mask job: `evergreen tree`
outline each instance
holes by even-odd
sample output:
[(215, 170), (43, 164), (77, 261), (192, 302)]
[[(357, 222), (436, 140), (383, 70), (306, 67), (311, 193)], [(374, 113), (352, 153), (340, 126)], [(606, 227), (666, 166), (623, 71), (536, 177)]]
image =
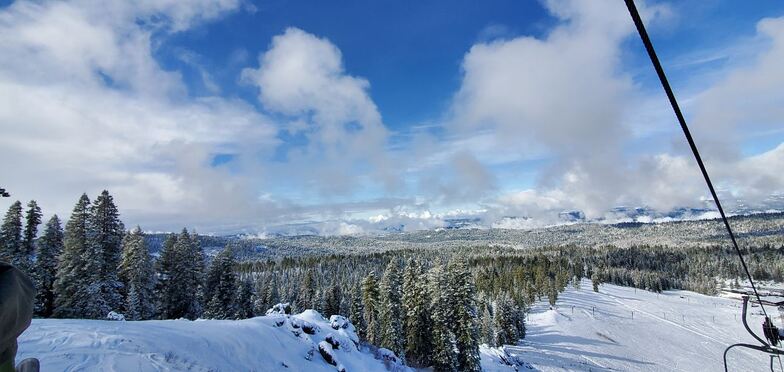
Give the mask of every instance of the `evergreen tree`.
[(350, 298), (349, 313), (349, 318), (356, 329), (358, 336), (363, 339), (367, 339), (366, 326), (364, 315), (364, 306), (362, 300), (362, 291), (360, 286), (355, 284), (352, 289)]
[(105, 190), (95, 199), (92, 209), (91, 227), (89, 238), (93, 255), (87, 259), (94, 266), (96, 271), (90, 273), (92, 277), (91, 288), (95, 302), (93, 307), (96, 315), (102, 317), (112, 310), (120, 310), (123, 306), (123, 299), (120, 292), (122, 286), (117, 275), (117, 269), (120, 262), (122, 250), (121, 245), (125, 233), (123, 224), (119, 218), (119, 213), (111, 195)]
[(403, 323), (406, 345), (406, 356), (409, 361), (420, 366), (425, 366), (429, 364), (430, 342), (430, 322), (428, 290), (428, 282), (422, 266), (413, 259), (408, 262), (404, 271), (402, 295), (403, 315)]
[(300, 287), (298, 296), (297, 297), (297, 307), (300, 312), (308, 309), (314, 309), (317, 307), (316, 292), (316, 284), (312, 270), (307, 270), (304, 274)]
[(177, 264), (176, 260), (177, 256), (176, 247), (177, 239), (177, 235), (173, 234), (169, 234), (165, 240), (159, 258), (156, 262), (157, 279), (155, 292), (156, 302), (156, 308), (158, 317), (162, 319), (170, 319), (174, 317), (175, 308), (174, 304), (175, 294), (177, 287), (173, 281), (174, 272)]
[(379, 322), (381, 327), (380, 342), (380, 346), (391, 350), (404, 359), (404, 339), (402, 331), (402, 323), (403, 315), (401, 299), (402, 299), (402, 278), (400, 272), (399, 264), (397, 260), (392, 260), (388, 263), (379, 285), (380, 289), (380, 295)]
[(25, 215), (25, 225), (22, 240), (21, 250), (19, 254), (19, 267), (24, 271), (32, 276), (33, 272), (32, 259), (35, 252), (35, 240), (37, 236), (38, 228), (42, 221), (42, 214), (41, 209), (37, 204), (35, 200), (31, 200), (27, 205), (28, 209)]
[(122, 243), (122, 258), (118, 270), (118, 275), (127, 290), (127, 296), (125, 302), (125, 314), (127, 320), (144, 320), (151, 319), (154, 315), (154, 301), (155, 275), (153, 262), (146, 244), (141, 228), (137, 227), (126, 235)]
[(490, 304), (486, 302), (481, 305), (482, 311), (480, 321), (480, 334), (481, 334), (480, 338), (481, 342), (486, 344), (489, 346), (495, 346), (495, 339), (494, 335), (495, 331), (493, 323), (493, 318)]
[(181, 269), (175, 279), (179, 284), (181, 299), (180, 305), (181, 315), (177, 317), (184, 317), (190, 319), (197, 319), (202, 313), (202, 303), (203, 299), (205, 263), (204, 256), (198, 241), (197, 233), (189, 234), (184, 228), (183, 231), (178, 238), (176, 246), (177, 256), (178, 261), (182, 263)]
[(254, 313), (253, 298), (255, 294), (253, 288), (253, 284), (247, 280), (239, 280), (238, 285), (235, 302), (235, 310), (234, 319), (245, 319), (254, 317)]
[(380, 296), (378, 283), (374, 274), (370, 272), (364, 279), (362, 283), (362, 303), (364, 308), (363, 315), (365, 323), (365, 328), (366, 340), (372, 344), (378, 345), (381, 340), (381, 327), (379, 319)]
[(83, 194), (75, 206), (65, 228), (63, 251), (58, 264), (56, 278), (54, 283), (55, 305), (53, 316), (63, 318), (72, 318), (85, 317), (85, 312), (90, 275), (87, 265), (86, 258), (91, 253), (88, 238), (90, 224), (91, 204), (87, 195)]
[(204, 298), (206, 305), (205, 312), (205, 316), (216, 319), (226, 319), (234, 317), (235, 313), (234, 303), (234, 299), (237, 292), (237, 277), (234, 270), (235, 262), (232, 247), (227, 245), (213, 260), (211, 265), (207, 273), (204, 288)]
[(335, 281), (330, 287), (327, 291), (325, 295), (324, 308), (324, 315), (328, 317), (331, 315), (342, 315), (341, 311), (342, 291), (339, 285)]
[(9, 208), (0, 227), (0, 261), (7, 262), (19, 267), (22, 248), (22, 206), (20, 201), (15, 201)]
[(494, 327), (495, 331), (494, 338), (494, 342), (495, 346), (512, 345), (516, 344), (519, 338), (517, 332), (517, 327), (514, 320), (514, 305), (510, 296), (506, 292), (502, 292), (496, 300), (494, 308)]
[(453, 310), (453, 332), (456, 338), (456, 346), (458, 350), (458, 365), (460, 371), (480, 371), (481, 369), (478, 339), (477, 316), (474, 279), (463, 260), (454, 260), (448, 267), (448, 278)]
[(458, 371), (459, 365), (457, 343), (455, 335), (452, 330), (452, 305), (449, 292), (449, 285), (447, 276), (444, 272), (443, 266), (439, 264), (432, 267), (428, 274), (429, 276), (429, 296), (431, 300), (430, 306), (432, 351), (430, 355), (432, 366), (435, 371)]
[(39, 240), (37, 257), (33, 275), (37, 290), (36, 297), (35, 314), (42, 317), (50, 317), (54, 309), (54, 282), (56, 277), (58, 261), (63, 249), (63, 243), (64, 235), (60, 220), (56, 214), (47, 223), (43, 235)]

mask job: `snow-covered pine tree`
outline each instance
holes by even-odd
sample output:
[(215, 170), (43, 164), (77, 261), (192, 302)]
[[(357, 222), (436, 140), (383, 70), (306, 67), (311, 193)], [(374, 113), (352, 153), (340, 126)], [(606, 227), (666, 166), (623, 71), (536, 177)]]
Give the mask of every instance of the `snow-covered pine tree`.
[(279, 295), (277, 279), (274, 276), (267, 284), (267, 288), (264, 299), (265, 306), (267, 306), (262, 310), (264, 311), (278, 303), (281, 302), (280, 295)]
[(145, 237), (139, 226), (125, 235), (122, 244), (122, 258), (118, 270), (118, 275), (127, 290), (127, 296), (125, 300), (125, 317), (129, 320), (144, 320), (151, 319), (154, 315), (154, 299), (155, 275), (152, 258), (145, 242)]
[(430, 341), (430, 321), (427, 277), (422, 266), (418, 261), (411, 259), (407, 264), (403, 276), (402, 302), (403, 310), (403, 325), (406, 344), (406, 357), (409, 363), (424, 366), (429, 365)]
[(400, 265), (397, 259), (391, 259), (384, 272), (379, 285), (381, 304), (379, 310), (379, 323), (381, 327), (380, 342), (380, 346), (391, 350), (401, 358), (405, 358), (405, 349), (404, 338), (402, 330), (403, 313), (402, 308), (402, 277), (400, 271)]
[(333, 282), (331, 286), (327, 290), (325, 294), (324, 305), (324, 315), (328, 317), (332, 315), (345, 315), (341, 314), (341, 310), (342, 292), (341, 288), (337, 282)]
[(362, 292), (363, 316), (365, 323), (365, 328), (366, 340), (372, 344), (378, 345), (381, 339), (379, 319), (380, 296), (378, 282), (374, 274), (370, 273), (363, 279), (362, 286)]
[(451, 262), (448, 267), (448, 279), (453, 309), (453, 315), (452, 330), (456, 338), (456, 346), (458, 350), (458, 365), (460, 371), (481, 371), (478, 337), (476, 300), (474, 279), (463, 260), (458, 259)]
[(366, 326), (364, 315), (364, 306), (362, 300), (362, 291), (360, 285), (354, 284), (351, 291), (349, 310), (349, 318), (356, 329), (358, 336), (363, 339), (367, 339)]
[(42, 214), (41, 209), (37, 204), (35, 200), (31, 200), (27, 205), (28, 209), (25, 214), (25, 225), (22, 240), (21, 248), (18, 259), (18, 267), (32, 277), (33, 271), (33, 263), (32, 259), (35, 253), (35, 241), (38, 231), (38, 227), (42, 221)]
[(56, 277), (58, 261), (63, 248), (64, 233), (58, 215), (53, 215), (47, 223), (43, 234), (38, 243), (38, 250), (36, 262), (33, 275), (37, 290), (36, 297), (35, 314), (42, 317), (50, 317), (54, 309), (54, 282)]
[(174, 294), (176, 287), (173, 281), (174, 271), (177, 265), (176, 260), (177, 253), (176, 251), (177, 235), (173, 234), (169, 234), (165, 240), (163, 246), (156, 264), (157, 280), (155, 292), (156, 302), (156, 315), (161, 319), (169, 319), (174, 317)]
[(306, 270), (302, 278), (297, 298), (297, 310), (302, 311), (309, 309), (314, 309), (316, 306), (316, 284), (312, 270)]
[(189, 234), (185, 228), (178, 238), (176, 246), (177, 258), (183, 264), (181, 275), (177, 278), (181, 281), (182, 307), (183, 317), (190, 319), (195, 319), (202, 315), (203, 292), (205, 271), (205, 259), (196, 233)]
[(496, 346), (494, 336), (493, 318), (491, 309), (491, 305), (489, 301), (485, 300), (486, 301), (481, 301), (480, 310), (481, 308), (480, 327), (480, 341), (490, 346)]
[(121, 257), (121, 245), (125, 232), (124, 226), (119, 217), (119, 212), (109, 192), (105, 190), (94, 201), (92, 211), (90, 241), (92, 248), (92, 256), (87, 259), (96, 266), (97, 272), (91, 273), (93, 278), (91, 285), (95, 302), (101, 302), (105, 305), (96, 304), (93, 308), (95, 317), (105, 317), (108, 311), (119, 310), (123, 307), (123, 299), (120, 292), (122, 285), (117, 276), (117, 270)]
[(238, 285), (235, 297), (235, 307), (234, 319), (247, 319), (255, 316), (254, 312), (253, 301), (254, 294), (253, 284), (248, 280), (238, 280)]
[(18, 266), (19, 257), (22, 247), (22, 206), (20, 201), (15, 201), (9, 208), (0, 227), (0, 260)]
[(446, 372), (458, 371), (459, 366), (458, 357), (458, 352), (456, 338), (452, 330), (452, 306), (450, 298), (448, 279), (443, 267), (440, 263), (431, 268), (428, 274), (430, 305), (431, 331), (431, 343), (432, 347), (430, 355), (430, 359), (431, 365), (435, 371), (448, 371)]
[(494, 338), (494, 342), (496, 346), (510, 345), (514, 345), (519, 338), (517, 334), (517, 328), (514, 321), (514, 305), (512, 300), (508, 293), (502, 292), (496, 299), (494, 307), (494, 327), (495, 331)]
[(231, 318), (235, 315), (234, 300), (237, 288), (237, 276), (234, 270), (235, 262), (232, 246), (227, 245), (213, 260), (207, 272), (204, 288), (204, 299), (206, 306), (204, 315), (209, 318), (218, 319), (227, 319)]
[(84, 317), (84, 301), (90, 277), (85, 258), (90, 252), (90, 245), (88, 239), (88, 232), (90, 228), (91, 204), (87, 195), (83, 194), (75, 206), (65, 228), (63, 251), (58, 264), (56, 278), (54, 284), (55, 305), (53, 316), (61, 318), (73, 318)]

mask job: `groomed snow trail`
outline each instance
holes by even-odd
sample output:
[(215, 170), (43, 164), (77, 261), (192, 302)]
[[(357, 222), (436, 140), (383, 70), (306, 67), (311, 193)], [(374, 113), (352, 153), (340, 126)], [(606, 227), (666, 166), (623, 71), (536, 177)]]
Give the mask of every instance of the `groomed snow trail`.
[[(602, 285), (597, 293), (593, 292), (590, 280), (583, 280), (579, 289), (570, 288), (559, 297), (556, 310), (550, 310), (549, 305), (541, 302), (534, 306), (529, 316), (527, 337), (517, 346), (507, 346), (508, 353), (531, 364), (538, 371), (723, 371), (722, 353), (729, 344), (740, 342), (755, 343), (754, 339), (747, 333), (740, 322), (741, 304), (739, 300), (701, 295), (687, 291), (669, 291), (659, 294), (637, 289), (612, 285)], [(736, 348), (730, 351), (728, 358), (730, 371), (769, 371), (769, 356)], [(750, 308), (749, 324), (756, 331), (763, 319), (758, 307)], [(779, 314), (773, 309), (773, 317)]]

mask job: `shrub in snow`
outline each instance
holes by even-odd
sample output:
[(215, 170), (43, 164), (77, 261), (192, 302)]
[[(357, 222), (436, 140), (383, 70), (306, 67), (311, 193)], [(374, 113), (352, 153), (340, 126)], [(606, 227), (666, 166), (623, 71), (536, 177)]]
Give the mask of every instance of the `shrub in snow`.
[(293, 329), (300, 329), (304, 332), (312, 335), (316, 333), (320, 330), (318, 326), (310, 322), (303, 320), (299, 318), (294, 317), (289, 320)]
[(282, 326), (286, 323), (286, 319), (285, 318), (281, 318), (274, 321), (274, 325), (277, 327), (281, 327)]
[(319, 330), (318, 326), (309, 322), (307, 322), (303, 321), (302, 326), (302, 330), (307, 334), (313, 335), (314, 334), (318, 332)]
[(123, 314), (112, 311), (111, 311), (107, 314), (106, 318), (107, 320), (118, 321), (125, 321), (125, 318)]
[(321, 341), (318, 345), (319, 351), (324, 360), (328, 363), (332, 365), (338, 365), (334, 355), (332, 346), (329, 342), (325, 341)]
[(325, 341), (329, 343), (333, 348), (334, 349), (339, 349), (341, 344), (340, 341), (334, 334), (330, 333), (325, 337)]
[(291, 307), (289, 303), (278, 303), (271, 308), (266, 311), (266, 315), (270, 316), (271, 315), (290, 315), (292, 311)]
[(341, 329), (347, 329), (351, 327), (353, 332), (353, 326), (349, 320), (345, 317), (340, 315), (332, 315), (329, 320), (331, 328), (332, 328), (336, 330)]

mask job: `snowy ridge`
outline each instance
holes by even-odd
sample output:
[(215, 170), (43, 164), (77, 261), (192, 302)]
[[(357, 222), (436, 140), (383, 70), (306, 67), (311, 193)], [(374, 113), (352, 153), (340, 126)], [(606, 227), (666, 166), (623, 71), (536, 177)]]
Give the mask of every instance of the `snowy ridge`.
[[(360, 346), (353, 325), (340, 315), (327, 320), (316, 311), (308, 310), (298, 315), (276, 314), (244, 320), (160, 320), (135, 322), (91, 320), (35, 319), (29, 329), (20, 337), (18, 359), (33, 357), (41, 359), (42, 371), (287, 371), (405, 371), (409, 369), (396, 362), (388, 350), (372, 351), (366, 346)], [(328, 362), (320, 349), (332, 356), (334, 365)]]

